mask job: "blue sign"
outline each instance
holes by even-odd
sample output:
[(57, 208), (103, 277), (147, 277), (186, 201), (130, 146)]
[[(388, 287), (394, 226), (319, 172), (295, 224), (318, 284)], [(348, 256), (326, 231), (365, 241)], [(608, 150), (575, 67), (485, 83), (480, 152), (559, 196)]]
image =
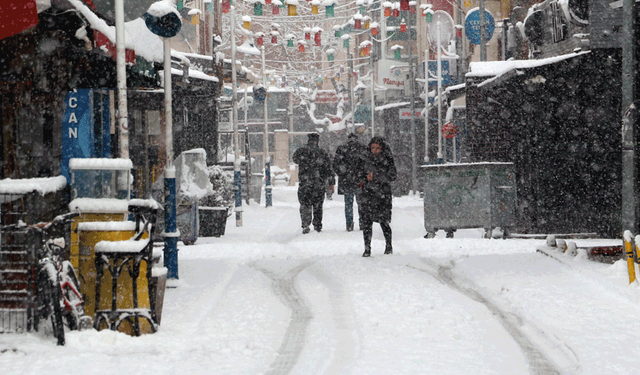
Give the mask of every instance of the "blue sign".
[(110, 157), (110, 128), (109, 105), (109, 95), (90, 89), (79, 89), (68, 93), (65, 99), (66, 108), (62, 120), (62, 151), (61, 172), (70, 183), (69, 160), (73, 158)]
[[(441, 60), (441, 77), (443, 86), (448, 86), (454, 83), (453, 82), (450, 72), (449, 67), (449, 60)], [(430, 60), (428, 68), (430, 72), (430, 79), (433, 79), (433, 81), (429, 81), (429, 85), (437, 85), (437, 60)]]
[[(479, 9), (474, 9), (468, 13), (465, 22), (465, 29), (466, 35), (470, 42), (479, 46), (480, 42), (480, 14)], [(493, 16), (485, 9), (485, 41), (489, 41), (492, 37), (495, 27), (495, 22)]]

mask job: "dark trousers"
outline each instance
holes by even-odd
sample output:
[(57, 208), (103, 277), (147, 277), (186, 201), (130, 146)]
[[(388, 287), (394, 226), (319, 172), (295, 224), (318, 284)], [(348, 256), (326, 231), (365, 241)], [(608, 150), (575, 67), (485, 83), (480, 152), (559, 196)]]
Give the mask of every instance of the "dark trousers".
[[(373, 222), (366, 218), (362, 218), (362, 226), (365, 250), (370, 250), (371, 248), (372, 230), (373, 226)], [(380, 224), (385, 240), (386, 245), (386, 249), (392, 249), (392, 231), (389, 222), (381, 222)]]
[(302, 228), (306, 228), (313, 224), (315, 230), (322, 230), (323, 208), (325, 193), (323, 189), (319, 189), (315, 191), (305, 191), (305, 189), (298, 189), (298, 198), (300, 205), (300, 215), (302, 224)]
[(344, 194), (345, 210), (345, 214), (346, 224), (347, 228), (353, 229), (354, 224), (353, 215), (354, 211), (353, 210), (354, 197), (358, 204), (359, 222), (359, 226), (362, 230), (362, 217), (360, 209), (359, 199), (359, 195), (354, 192), (348, 192)]

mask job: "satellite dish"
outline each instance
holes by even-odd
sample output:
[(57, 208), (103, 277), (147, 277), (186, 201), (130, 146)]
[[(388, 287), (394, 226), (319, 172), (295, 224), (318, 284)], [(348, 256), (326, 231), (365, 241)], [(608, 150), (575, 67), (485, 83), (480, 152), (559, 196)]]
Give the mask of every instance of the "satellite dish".
[(427, 34), (432, 49), (436, 51), (438, 50), (437, 42), (438, 38), (437, 32), (438, 28), (438, 22), (440, 22), (440, 46), (446, 49), (450, 42), (455, 39), (455, 33), (454, 22), (451, 16), (448, 12), (441, 10), (436, 10), (433, 15), (432, 22), (427, 24)]

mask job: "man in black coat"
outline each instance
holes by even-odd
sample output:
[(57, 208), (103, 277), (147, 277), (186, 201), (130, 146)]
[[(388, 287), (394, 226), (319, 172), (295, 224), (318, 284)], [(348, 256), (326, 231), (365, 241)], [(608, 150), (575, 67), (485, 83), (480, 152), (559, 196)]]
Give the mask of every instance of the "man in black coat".
[(393, 157), (389, 146), (385, 140), (381, 137), (373, 137), (369, 143), (369, 151), (365, 154), (363, 168), (362, 192), (360, 197), (363, 228), (362, 226), (365, 249), (363, 256), (368, 258), (371, 254), (371, 243), (373, 222), (379, 222), (384, 235), (386, 245), (384, 254), (392, 254), (392, 233), (390, 224), (392, 213), (392, 197), (391, 182), (396, 179), (397, 173)]
[(299, 181), (298, 194), (298, 198), (300, 205), (300, 213), (302, 224), (303, 234), (309, 233), (309, 227), (312, 222), (315, 229), (319, 233), (322, 229), (323, 207), (326, 185), (328, 182), (331, 193), (334, 191), (335, 179), (330, 157), (326, 151), (319, 148), (319, 133), (312, 133), (308, 135), (308, 144), (296, 150), (293, 156), (293, 160), (298, 166), (298, 177)]
[(333, 165), (334, 170), (338, 176), (338, 194), (344, 195), (345, 208), (346, 228), (347, 231), (353, 231), (354, 226), (353, 213), (353, 208), (354, 196), (358, 206), (359, 228), (362, 229), (362, 219), (360, 199), (359, 197), (362, 165), (364, 155), (367, 150), (365, 146), (358, 141), (358, 136), (354, 133), (349, 134), (347, 142), (339, 146), (336, 150)]

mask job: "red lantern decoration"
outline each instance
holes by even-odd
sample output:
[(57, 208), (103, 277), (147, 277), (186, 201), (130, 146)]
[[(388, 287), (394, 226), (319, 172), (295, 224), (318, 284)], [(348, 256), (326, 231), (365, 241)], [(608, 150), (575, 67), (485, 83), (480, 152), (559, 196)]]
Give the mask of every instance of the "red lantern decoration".
[(406, 32), (407, 30), (407, 26), (404, 20), (403, 18), (400, 26), (400, 32)]
[(262, 46), (264, 44), (263, 40), (263, 36), (261, 35), (259, 36), (258, 36), (256, 40), (256, 44), (259, 46)]
[(273, 44), (277, 44), (277, 35), (272, 35), (271, 39), (271, 43)]
[(306, 40), (310, 40), (311, 38), (310, 34), (312, 34), (308, 31), (306, 32), (305, 33), (305, 38)]
[(268, 5), (272, 4), (272, 0), (265, 0), (265, 4)]
[(315, 33), (314, 39), (316, 46), (321, 46), (321, 32), (319, 31)]
[(390, 17), (392, 14), (392, 9), (389, 7), (385, 7), (384, 10), (384, 16), (386, 17)]
[(360, 19), (356, 19), (355, 21), (354, 28), (357, 29), (361, 29), (362, 27), (362, 21)]
[(230, 1), (231, 0), (222, 0), (222, 5), (221, 9), (222, 13), (229, 13), (231, 4)]
[(304, 44), (300, 43), (299, 46), (299, 52), (305, 52), (305, 49)]
[(394, 8), (392, 13), (393, 17), (399, 17), (400, 13), (399, 9), (395, 8)]
[(273, 6), (272, 4), (272, 14), (275, 15), (279, 15), (279, 6), (274, 4)]
[(371, 33), (373, 36), (377, 36), (379, 32), (378, 28), (377, 27), (373, 27), (372, 29), (371, 27)]
[(409, 10), (409, 0), (400, 0), (400, 10), (405, 11)]

